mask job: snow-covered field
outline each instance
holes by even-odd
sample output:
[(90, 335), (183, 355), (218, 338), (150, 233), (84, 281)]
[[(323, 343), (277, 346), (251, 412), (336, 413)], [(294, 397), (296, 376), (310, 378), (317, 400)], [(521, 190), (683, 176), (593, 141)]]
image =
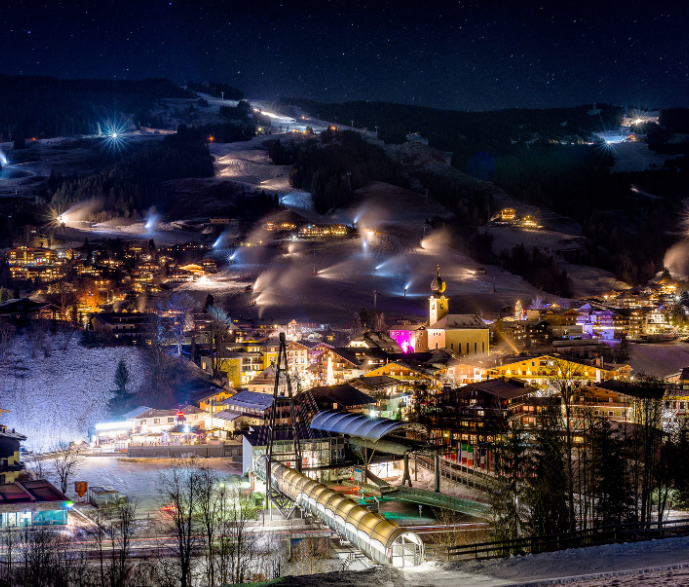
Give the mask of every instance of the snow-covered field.
[(636, 142), (620, 142), (613, 145), (612, 151), (614, 159), (613, 172), (627, 172), (642, 171), (650, 169), (658, 169), (662, 168), (666, 160), (672, 159), (677, 156), (660, 154), (650, 151), (647, 143), (643, 141)]
[(140, 350), (135, 347), (97, 348), (86, 349), (78, 344), (80, 332), (47, 334), (39, 349), (29, 330), (16, 337), (6, 358), (0, 362), (0, 408), (11, 411), (1, 416), (0, 422), (26, 435), (28, 439), (23, 445), (29, 449), (48, 450), (58, 442), (86, 438), (89, 426), (107, 417), (107, 402), (112, 396), (114, 372), (121, 357), (126, 361), (131, 375), (129, 389), (136, 393), (145, 379), (144, 361)]
[(657, 344), (630, 344), (630, 357), (629, 362), (634, 368), (638, 372), (642, 371), (653, 376), (664, 378), (677, 373), (685, 367), (689, 366), (689, 343), (677, 341)]
[[(149, 459), (131, 460), (126, 458), (108, 457), (88, 457), (79, 470), (78, 477), (88, 482), (90, 486), (105, 486), (114, 488), (131, 500), (136, 502), (139, 509), (145, 511), (156, 509), (162, 505), (159, 487), (159, 471), (171, 468), (171, 459)], [(220, 479), (226, 478), (231, 474), (241, 474), (241, 466), (233, 463), (228, 459), (210, 458), (201, 460), (201, 464), (208, 467), (216, 473)]]

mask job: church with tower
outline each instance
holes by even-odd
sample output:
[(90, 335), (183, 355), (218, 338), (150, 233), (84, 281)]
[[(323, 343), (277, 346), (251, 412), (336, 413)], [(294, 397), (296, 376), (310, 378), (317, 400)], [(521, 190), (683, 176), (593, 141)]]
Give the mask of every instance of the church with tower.
[(490, 332), (488, 327), (477, 314), (449, 314), (449, 300), (444, 294), (446, 284), (440, 275), (439, 265), (437, 275), (431, 283), (432, 294), (429, 299), (428, 350), (443, 349), (448, 350), (458, 355), (469, 356), (485, 355), (489, 353)]
[(449, 299), (445, 296), (446, 284), (440, 275), (440, 268), (438, 267), (437, 276), (431, 283), (432, 294), (429, 298), (429, 317), (427, 326), (417, 326), (397, 327), (390, 330), (389, 334), (400, 346), (406, 352), (421, 352), (437, 350), (447, 350), (457, 355), (471, 357), (489, 354), (490, 331), (488, 327), (477, 314), (449, 314)]

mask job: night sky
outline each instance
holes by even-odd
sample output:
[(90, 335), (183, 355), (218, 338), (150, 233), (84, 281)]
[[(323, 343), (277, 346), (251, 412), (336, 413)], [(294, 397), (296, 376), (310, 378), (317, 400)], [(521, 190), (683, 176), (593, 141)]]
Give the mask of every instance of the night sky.
[(196, 1), (124, 0), (23, 2), (11, 0), (0, 8), (0, 71), (7, 74), (49, 75), (61, 78), (93, 77), (123, 79), (167, 77), (181, 83), (189, 79), (222, 81), (242, 88), (249, 97), (295, 96), (330, 102), (353, 100), (380, 100), (456, 109), (481, 110), (509, 107), (548, 107), (600, 102), (643, 107), (689, 106), (689, 1), (598, 0), (594, 2), (574, 0), (453, 2), (416, 1), (332, 2)]

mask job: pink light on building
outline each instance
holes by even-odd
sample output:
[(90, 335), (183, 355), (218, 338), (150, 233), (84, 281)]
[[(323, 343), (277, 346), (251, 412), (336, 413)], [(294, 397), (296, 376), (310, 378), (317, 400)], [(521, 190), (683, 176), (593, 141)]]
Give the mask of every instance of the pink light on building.
[(404, 353), (413, 353), (415, 350), (415, 332), (412, 330), (391, 330), (389, 333), (390, 337), (398, 344)]

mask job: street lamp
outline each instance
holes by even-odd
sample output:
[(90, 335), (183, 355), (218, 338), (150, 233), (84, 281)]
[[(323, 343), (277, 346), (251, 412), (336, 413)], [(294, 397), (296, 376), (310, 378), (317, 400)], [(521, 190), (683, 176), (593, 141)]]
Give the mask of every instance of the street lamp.
[(423, 508), (422, 504), (420, 504), (418, 505), (419, 511), (419, 519), (421, 519), (422, 515), (422, 506)]

